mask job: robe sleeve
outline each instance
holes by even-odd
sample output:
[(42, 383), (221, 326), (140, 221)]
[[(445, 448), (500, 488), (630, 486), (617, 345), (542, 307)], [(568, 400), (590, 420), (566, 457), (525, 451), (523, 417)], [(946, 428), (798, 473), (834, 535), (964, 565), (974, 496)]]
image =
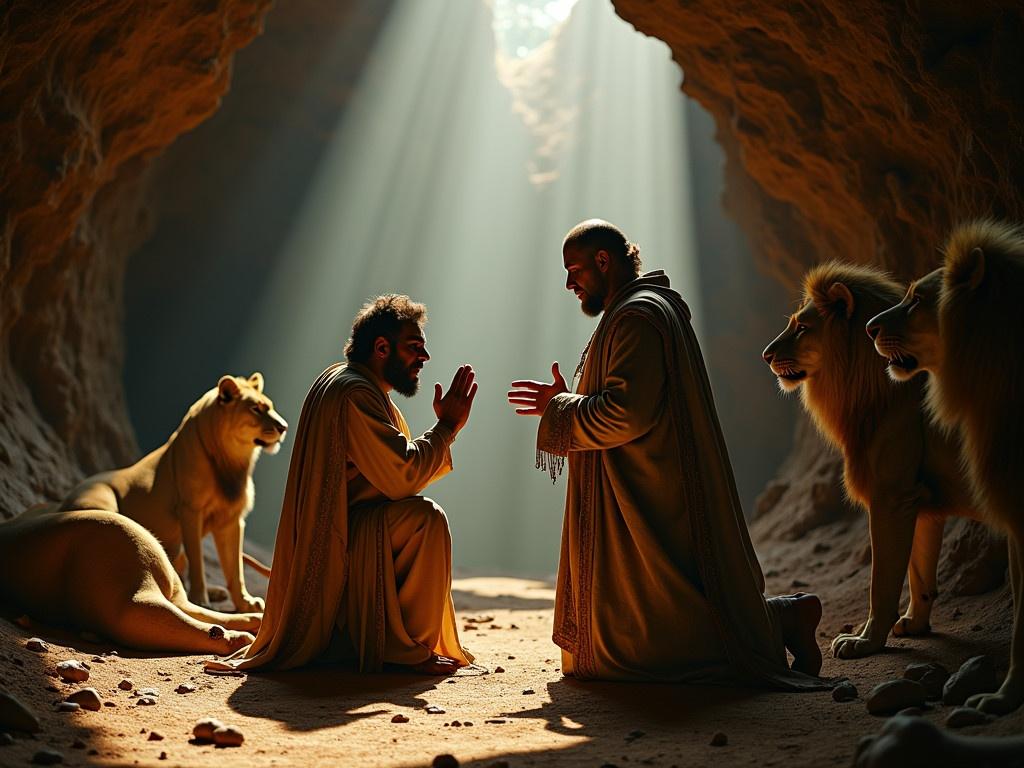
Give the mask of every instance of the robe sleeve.
[(450, 447), (453, 437), (450, 428), (438, 423), (416, 440), (410, 440), (392, 422), (382, 402), (371, 394), (360, 392), (348, 396), (348, 457), (369, 482), (392, 501), (416, 495), (431, 482), (452, 469)]
[(649, 431), (663, 413), (666, 377), (662, 337), (652, 323), (640, 315), (630, 314), (621, 319), (613, 330), (611, 338), (608, 371), (599, 391), (591, 395), (564, 393), (551, 399), (541, 419), (538, 434), (538, 449), (554, 455), (566, 455), (568, 451), (609, 449), (628, 443)]

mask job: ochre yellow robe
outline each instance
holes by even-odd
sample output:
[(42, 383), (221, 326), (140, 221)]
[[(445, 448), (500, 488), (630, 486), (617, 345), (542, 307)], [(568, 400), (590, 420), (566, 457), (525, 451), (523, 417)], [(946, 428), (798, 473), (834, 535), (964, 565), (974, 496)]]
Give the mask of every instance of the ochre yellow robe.
[(568, 486), (557, 585), (553, 639), (563, 650), (563, 670), (581, 678), (746, 684), (803, 689), (825, 688), (823, 681), (789, 670), (775, 607), (763, 597), (764, 581), (743, 517), (703, 361), (689, 321), (689, 310), (661, 271), (635, 279), (613, 296), (591, 341), (576, 392), (553, 397), (541, 419), (537, 449), (550, 457), (568, 456)]
[(416, 495), (429, 483), (451, 470), (451, 431), (439, 423), (414, 441), (401, 413), (363, 366), (335, 364), (322, 373), (308, 392), (300, 415), (278, 531), (263, 623), (254, 643), (225, 662), (209, 662), (208, 669), (293, 669), (339, 647), (357, 659), (360, 669), (376, 672), (384, 663), (417, 664), (437, 653), (468, 665), (473, 657), (460, 646), (451, 594), (450, 539), (444, 513), (430, 500)]

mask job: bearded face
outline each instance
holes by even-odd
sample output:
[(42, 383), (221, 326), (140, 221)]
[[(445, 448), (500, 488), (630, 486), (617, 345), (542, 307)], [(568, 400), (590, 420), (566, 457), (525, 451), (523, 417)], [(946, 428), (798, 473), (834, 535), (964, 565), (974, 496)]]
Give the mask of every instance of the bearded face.
[(419, 373), (423, 365), (422, 361), (417, 358), (410, 360), (403, 358), (398, 349), (393, 346), (384, 366), (383, 373), (384, 379), (400, 394), (406, 397), (412, 397), (417, 393), (419, 385)]

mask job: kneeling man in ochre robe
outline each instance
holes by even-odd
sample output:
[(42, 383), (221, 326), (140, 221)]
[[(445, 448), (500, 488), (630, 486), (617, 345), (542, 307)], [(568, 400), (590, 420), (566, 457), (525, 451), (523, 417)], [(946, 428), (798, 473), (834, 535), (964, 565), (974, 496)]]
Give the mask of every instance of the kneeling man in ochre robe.
[[(701, 682), (806, 689), (827, 687), (817, 676), (822, 658), (814, 636), (822, 605), (812, 594), (765, 599), (763, 577), (746, 528), (704, 364), (691, 326), (688, 308), (661, 271), (640, 275), (639, 251), (616, 227), (602, 220), (588, 220), (571, 230), (562, 245), (567, 288), (575, 292), (586, 315), (602, 317), (576, 373), (581, 377), (575, 393), (570, 393), (556, 363), (552, 369), (555, 382), (515, 381), (508, 397), (519, 413), (541, 416), (538, 434), (538, 466), (549, 467), (553, 478), (568, 456), (568, 486), (556, 594), (554, 640), (563, 650), (563, 670), (580, 678)], [(786, 647), (795, 655), (792, 669), (788, 666)]]
[(458, 368), (447, 394), (436, 384), (433, 405), (438, 420), (431, 429), (413, 441), (407, 422), (389, 396), (392, 389), (408, 397), (417, 392), (419, 372), (429, 358), (424, 337), (425, 307), (399, 295), (387, 295), (365, 305), (357, 316), (345, 352), (348, 362), (331, 365), (313, 384), (302, 407), (280, 519), (263, 622), (254, 643), (226, 662), (208, 662), (208, 670), (290, 669), (320, 657), (355, 660), (362, 671), (378, 671), (385, 663), (402, 665), (427, 674), (449, 674), (472, 662), (472, 656), (460, 646), (451, 594), (451, 542), (445, 514), (433, 501), (418, 495), (425, 486), (452, 470), (450, 445), (468, 419), (477, 387), (473, 370), (467, 365)]

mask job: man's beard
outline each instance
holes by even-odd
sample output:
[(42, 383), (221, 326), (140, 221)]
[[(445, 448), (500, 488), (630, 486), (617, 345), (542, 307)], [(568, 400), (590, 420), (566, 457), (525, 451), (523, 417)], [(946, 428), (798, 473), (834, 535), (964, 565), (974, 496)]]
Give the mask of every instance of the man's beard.
[(396, 354), (392, 353), (386, 360), (383, 372), (384, 379), (389, 384), (400, 394), (406, 397), (412, 397), (418, 392), (419, 382), (416, 376), (418, 369), (411, 369), (404, 367)]
[(585, 291), (581, 302), (581, 308), (584, 314), (590, 317), (596, 317), (603, 311), (605, 295), (598, 296)]

